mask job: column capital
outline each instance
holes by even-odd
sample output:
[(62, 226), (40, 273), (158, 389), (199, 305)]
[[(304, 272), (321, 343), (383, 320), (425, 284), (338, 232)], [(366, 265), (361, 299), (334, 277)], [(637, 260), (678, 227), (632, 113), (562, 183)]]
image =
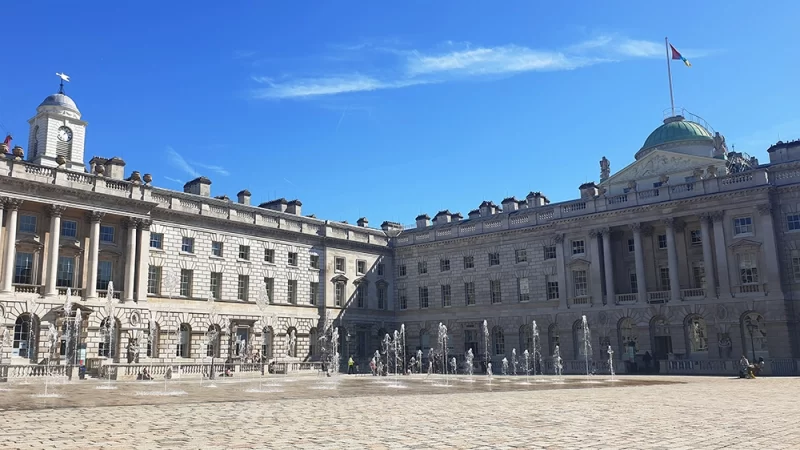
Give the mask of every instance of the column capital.
[(712, 213), (710, 212), (703, 212), (697, 215), (699, 217), (701, 222), (706, 221), (710, 221), (712, 216)]
[(13, 198), (6, 198), (4, 202), (5, 208), (14, 211), (18, 210), (21, 205), (22, 205), (23, 201), (24, 200)]
[(667, 217), (669, 218), (665, 218), (661, 219), (662, 224), (667, 228), (670, 229), (670, 228), (674, 228), (676, 224), (676, 220), (672, 217)]
[(643, 226), (641, 222), (632, 222), (634, 223), (629, 223), (628, 225), (631, 231), (635, 233), (640, 232), (643, 230)]
[(61, 217), (61, 216), (66, 209), (66, 206), (62, 205), (53, 204), (53, 205), (48, 206), (47, 211), (49, 216), (52, 217)]
[(602, 227), (597, 230), (598, 233), (604, 236), (610, 236), (611, 230), (611, 228), (609, 227)]
[(713, 222), (720, 222), (723, 220), (724, 216), (724, 211), (713, 211), (709, 213), (709, 214)]
[(152, 220), (150, 219), (139, 219), (139, 228), (145, 231), (149, 231), (152, 224)]
[(589, 235), (591, 238), (595, 238), (599, 235), (603, 233), (597, 229), (593, 229), (589, 230)]
[(758, 204), (756, 208), (760, 215), (764, 216), (769, 215), (771, 215), (772, 211), (772, 205), (770, 204)]
[(104, 212), (96, 211), (92, 211), (87, 214), (88, 221), (93, 222), (99, 222), (104, 218), (105, 214)]
[(563, 233), (557, 233), (556, 235), (555, 233), (554, 239), (555, 243), (560, 244), (558, 243), (563, 243), (565, 236)]
[(141, 220), (142, 219), (134, 218), (127, 218), (122, 221), (123, 228), (124, 227), (127, 229), (137, 229)]

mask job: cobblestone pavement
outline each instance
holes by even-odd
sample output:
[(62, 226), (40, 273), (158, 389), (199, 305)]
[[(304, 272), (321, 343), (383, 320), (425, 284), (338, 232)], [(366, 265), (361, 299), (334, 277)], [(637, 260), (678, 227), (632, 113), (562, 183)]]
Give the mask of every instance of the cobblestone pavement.
[(342, 377), (331, 379), (270, 379), (266, 383), (219, 380), (216, 388), (203, 387), (197, 382), (169, 383), (166, 392), (184, 394), (165, 397), (162, 383), (119, 383), (114, 390), (97, 389), (103, 382), (77, 382), (52, 387), (62, 398), (33, 398), (44, 391), (41, 385), (0, 384), (0, 416), (0, 448), (108, 449), (197, 448), (231, 449), (252, 448), (478, 449), (571, 449), (616, 448), (635, 449), (800, 448), (800, 405), (796, 395), (800, 390), (800, 378), (762, 378), (753, 380), (701, 377), (634, 377), (615, 383), (585, 383), (583, 378), (569, 376), (564, 384), (545, 382), (518, 384), (525, 379), (495, 380), (490, 388), (482, 377), (472, 384), (459, 379), (443, 387), (439, 381), (403, 377), (401, 389), (371, 377)]

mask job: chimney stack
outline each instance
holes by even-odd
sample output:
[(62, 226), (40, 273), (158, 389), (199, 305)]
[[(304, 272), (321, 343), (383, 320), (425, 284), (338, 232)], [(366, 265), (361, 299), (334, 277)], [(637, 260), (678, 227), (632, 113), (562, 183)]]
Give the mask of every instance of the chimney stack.
[(503, 200), (501, 203), (502, 206), (505, 211), (510, 212), (517, 211), (519, 208), (519, 202), (516, 198), (512, 196)]
[(237, 197), (238, 203), (244, 205), (248, 205), (248, 207), (251, 203), (251, 194), (249, 190), (245, 189), (237, 193)]
[(285, 198), (281, 198), (267, 202), (261, 203), (258, 207), (273, 210), (281, 212), (286, 212), (288, 204), (287, 200)]
[(480, 215), (485, 217), (486, 216), (494, 215), (499, 212), (497, 206), (491, 201), (483, 201), (479, 207)]
[(300, 216), (301, 212), (302, 203), (299, 199), (295, 199), (288, 202), (287, 201), (286, 208), (286, 212), (292, 214)]
[(199, 196), (210, 197), (211, 192), (210, 188), (211, 180), (202, 176), (188, 182), (184, 186), (184, 192), (188, 194), (201, 195)]
[(581, 195), (581, 200), (586, 200), (593, 199), (599, 195), (597, 185), (593, 182), (589, 182), (581, 185), (579, 188)]
[(419, 228), (424, 228), (430, 225), (430, 216), (426, 214), (422, 214), (416, 217), (416, 227)]
[(368, 219), (366, 217), (362, 217), (357, 220), (357, 225), (360, 227), (367, 227), (369, 222), (368, 223)]
[(533, 208), (545, 206), (551, 202), (540, 192), (530, 192), (526, 198), (528, 204), (528, 208)]
[(475, 219), (480, 217), (481, 215), (481, 211), (478, 209), (477, 209), (470, 211), (468, 214), (468, 218), (471, 219)]
[(438, 212), (433, 219), (433, 223), (434, 225), (438, 225), (448, 223), (450, 223), (451, 219), (451, 213), (447, 210), (446, 210)]
[(395, 237), (401, 233), (404, 227), (400, 224), (395, 222), (385, 221), (381, 224), (381, 229), (390, 237)]
[(455, 222), (459, 221), (463, 219), (463, 215), (462, 217), (461, 213), (458, 212), (456, 213), (455, 213), (450, 216), (451, 218), (451, 222)]

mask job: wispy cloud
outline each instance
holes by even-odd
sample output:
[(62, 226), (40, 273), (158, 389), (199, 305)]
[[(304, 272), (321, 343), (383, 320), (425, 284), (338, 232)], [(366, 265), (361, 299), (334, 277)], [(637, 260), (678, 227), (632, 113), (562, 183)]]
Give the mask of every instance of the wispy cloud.
[[(191, 177), (195, 178), (201, 176), (201, 173), (195, 168), (199, 168), (211, 171), (222, 176), (226, 176), (231, 175), (229, 171), (223, 167), (216, 165), (194, 162), (189, 162), (172, 147), (167, 145), (166, 150), (168, 159), (171, 165), (185, 173)], [(164, 177), (177, 182), (181, 182), (180, 180)]]
[(164, 179), (165, 179), (172, 182), (180, 184), (184, 184), (184, 181), (183, 181), (179, 179), (174, 178), (165, 176)]
[[(279, 81), (272, 77), (255, 76), (252, 80), (262, 85), (251, 92), (252, 97), (258, 99), (303, 99), (402, 88), (413, 86), (440, 83), (454, 80), (483, 77), (510, 76), (522, 73), (573, 70), (598, 64), (664, 56), (664, 45), (653, 41), (631, 39), (613, 34), (597, 36), (560, 49), (536, 49), (512, 44), (492, 47), (480, 46), (474, 47), (468, 43), (443, 42), (439, 51), (407, 50), (374, 45), (370, 42), (360, 44), (336, 46), (339, 51), (362, 52), (373, 52), (377, 50), (392, 57), (392, 64), (377, 75), (367, 70), (346, 74), (294, 78), (282, 77)], [(686, 50), (686, 54), (696, 57), (703, 52)]]

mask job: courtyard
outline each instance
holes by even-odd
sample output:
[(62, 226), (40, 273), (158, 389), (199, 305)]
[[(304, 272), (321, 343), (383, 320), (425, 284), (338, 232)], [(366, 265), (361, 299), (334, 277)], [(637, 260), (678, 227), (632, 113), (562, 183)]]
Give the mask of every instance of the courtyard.
[(800, 432), (795, 425), (800, 416), (800, 408), (794, 394), (800, 384), (796, 378), (766, 378), (743, 380), (721, 377), (620, 377), (618, 382), (610, 383), (607, 376), (566, 378), (560, 383), (518, 377), (494, 377), (490, 385), (485, 377), (477, 377), (471, 382), (465, 377), (401, 377), (397, 385), (393, 378), (342, 376), (334, 377), (267, 377), (262, 380), (226, 378), (209, 381), (144, 381), (107, 384), (101, 380), (49, 384), (47, 390), (58, 397), (43, 397), (44, 385), (39, 381), (27, 385), (17, 382), (0, 384), (0, 439), (3, 448), (113, 449), (134, 448), (353, 448), (383, 449), (400, 448), (524, 448), (575, 449), (595, 448), (678, 449), (685, 448), (798, 448)]

